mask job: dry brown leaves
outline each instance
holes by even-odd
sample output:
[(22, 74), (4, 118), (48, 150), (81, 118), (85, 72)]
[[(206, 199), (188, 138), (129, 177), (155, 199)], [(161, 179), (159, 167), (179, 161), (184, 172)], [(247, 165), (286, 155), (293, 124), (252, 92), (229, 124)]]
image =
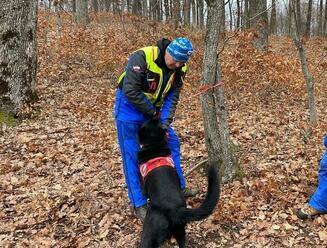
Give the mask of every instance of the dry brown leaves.
[[(62, 14), (62, 28), (57, 28), (54, 15), (40, 13), (39, 32), (39, 57), (38, 88), (40, 99), (33, 107), (32, 118), (11, 129), (3, 127), (4, 136), (0, 137), (0, 245), (6, 247), (18, 246), (25, 247), (137, 247), (142, 225), (132, 216), (128, 205), (112, 113), (116, 80), (125, 63), (129, 53), (141, 46), (153, 44), (157, 38), (189, 35), (194, 42), (196, 49), (181, 99), (174, 125), (182, 140), (182, 160), (185, 169), (206, 157), (200, 105), (197, 97), (192, 97), (197, 91), (200, 84), (203, 49), (201, 32), (185, 29), (173, 30), (167, 25), (160, 25), (133, 17), (124, 15), (122, 24), (121, 17), (107, 14), (92, 16), (93, 22), (85, 29), (75, 26), (68, 14)], [(327, 106), (326, 81), (317, 79), (316, 87), (317, 105), (320, 121), (309, 136), (308, 131), (308, 117), (305, 87), (296, 51), (290, 39), (272, 36), (268, 53), (261, 53), (251, 47), (251, 35), (243, 33), (230, 40), (221, 55), (226, 101), (228, 107), (231, 138), (238, 146), (237, 157), (242, 170), (239, 179), (223, 187), (221, 199), (216, 212), (206, 220), (190, 224), (187, 229), (188, 247), (325, 247), (327, 243), (326, 216), (310, 221), (299, 221), (294, 213), (308, 198), (315, 188), (317, 181), (317, 163), (322, 150), (321, 138), (327, 129)], [(326, 78), (327, 61), (323, 49), (326, 40), (312, 39), (306, 42), (310, 69), (315, 77)], [(200, 203), (205, 194), (206, 181), (202, 171), (196, 171), (187, 178), (188, 183), (201, 189), (201, 195), (187, 203), (193, 207)]]

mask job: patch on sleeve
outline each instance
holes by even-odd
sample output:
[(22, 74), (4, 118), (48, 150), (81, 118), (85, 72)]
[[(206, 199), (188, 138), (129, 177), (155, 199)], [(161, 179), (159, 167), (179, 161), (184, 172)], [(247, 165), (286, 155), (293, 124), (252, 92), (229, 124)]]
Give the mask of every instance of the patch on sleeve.
[(141, 67), (137, 65), (136, 65), (132, 67), (133, 71), (140, 73), (141, 71)]

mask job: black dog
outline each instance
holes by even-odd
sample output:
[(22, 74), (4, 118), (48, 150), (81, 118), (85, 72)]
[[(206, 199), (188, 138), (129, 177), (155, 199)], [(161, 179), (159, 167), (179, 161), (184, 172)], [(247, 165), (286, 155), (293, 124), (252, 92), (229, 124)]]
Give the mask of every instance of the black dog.
[[(141, 145), (141, 149), (138, 154), (141, 173), (143, 177), (144, 194), (149, 198), (149, 206), (143, 226), (143, 230), (140, 248), (149, 248), (158, 247), (173, 236), (177, 240), (179, 247), (185, 247), (185, 227), (188, 222), (200, 220), (209, 216), (213, 211), (218, 201), (220, 192), (219, 181), (217, 175), (217, 171), (214, 165), (211, 164), (208, 175), (208, 191), (204, 201), (197, 209), (190, 209), (186, 207), (186, 202), (181, 189), (178, 176), (174, 168), (170, 157), (171, 153), (168, 147), (166, 137), (166, 131), (162, 128), (157, 120), (150, 120), (141, 127), (138, 133), (139, 141)], [(147, 166), (153, 162), (158, 164), (151, 167), (151, 171), (147, 171)]]

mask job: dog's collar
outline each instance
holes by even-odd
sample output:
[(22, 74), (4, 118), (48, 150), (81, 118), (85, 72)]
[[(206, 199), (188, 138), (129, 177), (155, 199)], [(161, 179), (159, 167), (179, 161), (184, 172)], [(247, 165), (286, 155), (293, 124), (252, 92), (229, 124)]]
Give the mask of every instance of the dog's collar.
[(168, 166), (174, 168), (175, 168), (175, 166), (171, 156), (166, 156), (168, 157), (158, 157), (148, 160), (147, 162), (140, 165), (140, 172), (142, 176), (143, 179), (153, 170), (159, 167), (164, 166)]

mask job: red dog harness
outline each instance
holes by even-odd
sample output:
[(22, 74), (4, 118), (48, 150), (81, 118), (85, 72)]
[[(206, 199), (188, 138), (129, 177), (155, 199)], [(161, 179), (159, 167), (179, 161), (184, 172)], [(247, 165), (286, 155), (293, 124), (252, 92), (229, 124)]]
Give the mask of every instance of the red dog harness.
[(151, 159), (145, 163), (141, 164), (140, 167), (140, 172), (142, 176), (143, 179), (153, 170), (159, 167), (164, 166), (168, 166), (174, 168), (175, 168), (175, 166), (171, 156), (166, 156), (168, 157), (159, 157)]

